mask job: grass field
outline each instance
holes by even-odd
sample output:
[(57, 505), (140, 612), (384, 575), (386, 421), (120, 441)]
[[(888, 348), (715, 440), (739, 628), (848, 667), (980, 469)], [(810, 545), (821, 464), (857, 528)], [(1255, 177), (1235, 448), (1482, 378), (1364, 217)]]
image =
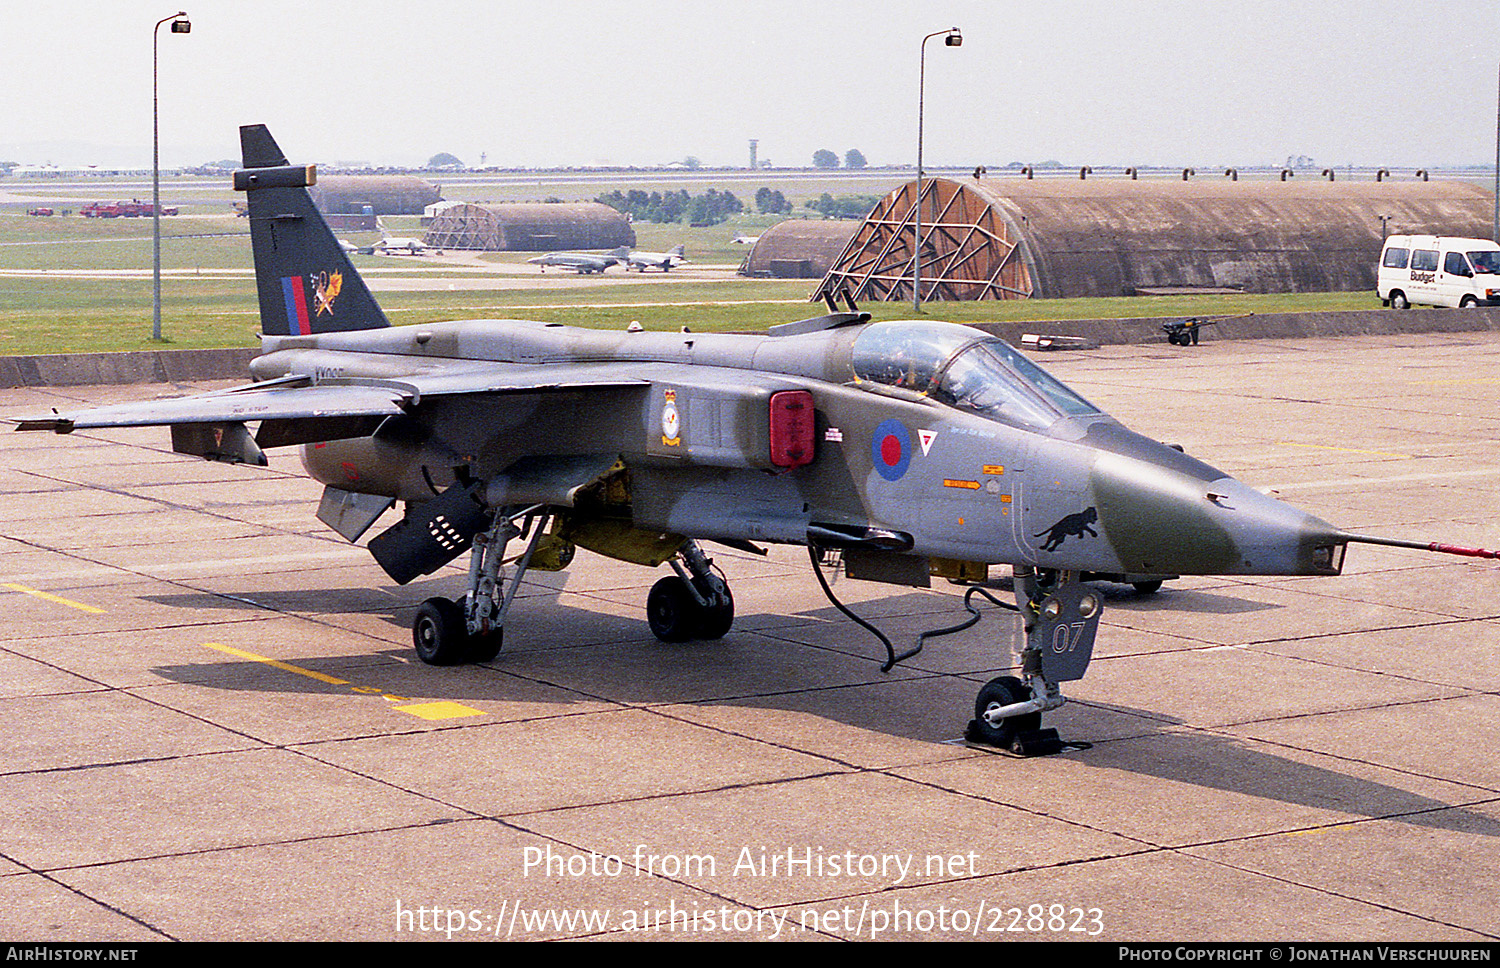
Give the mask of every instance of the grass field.
[[(151, 222), (147, 219), (37, 218), (22, 214), (32, 204), (66, 207), (67, 198), (129, 198), (143, 195), (139, 184), (92, 184), (81, 188), (6, 181), (0, 185), (12, 198), (0, 205), (0, 355), (145, 349), (161, 345), (151, 342)], [(808, 303), (814, 281), (755, 280), (697, 281), (672, 276), (649, 285), (620, 283), (535, 289), (445, 289), (377, 294), (393, 324), (460, 318), (526, 318), (603, 328), (622, 327), (636, 320), (649, 329), (675, 330), (685, 325), (697, 331), (758, 331), (774, 324), (820, 314), (821, 306)], [(233, 194), (220, 182), (185, 180), (164, 184), (163, 203), (182, 206), (183, 216), (163, 219), (163, 332), (170, 347), (255, 346), (259, 324), (246, 221), (229, 213)], [(1373, 292), (1282, 295), (1219, 295), (936, 304), (926, 314), (958, 322), (1042, 321), (1099, 318), (1353, 310), (1377, 307)], [(730, 242), (736, 234), (755, 235), (782, 217), (743, 214), (712, 228), (636, 223), (637, 248), (660, 252), (681, 241), (695, 265), (737, 265), (747, 248)], [(496, 200), (589, 198), (618, 183), (458, 183), (444, 188), (448, 197)], [(877, 178), (791, 177), (766, 180), (798, 205), (820, 194), (878, 194), (888, 187)], [(355, 255), (355, 266), (389, 279), (458, 275), (462, 270), (435, 261)], [(908, 303), (862, 305), (877, 319), (903, 318), (913, 313)], [(696, 193), (714, 184), (644, 179), (627, 187), (654, 189), (683, 186)], [(421, 235), (420, 219), (409, 216), (384, 219), (395, 235)], [(761, 183), (749, 180), (725, 185), (748, 204)], [(531, 253), (486, 253), (481, 263), (522, 263)], [(372, 233), (344, 233), (356, 245), (374, 240)], [(68, 276), (69, 272), (114, 273), (114, 278)], [(892, 185), (906, 176), (892, 172)]]
[[(378, 296), (393, 324), (408, 324), (459, 318), (526, 318), (600, 328), (618, 328), (637, 320), (648, 329), (675, 330), (685, 325), (696, 331), (758, 331), (767, 326), (819, 314), (822, 306), (808, 303), (810, 281), (739, 280), (718, 284), (665, 282), (651, 286), (596, 286), (586, 290), (385, 292)], [(0, 355), (145, 349), (160, 346), (151, 341), (151, 284), (148, 278), (114, 280), (0, 277)], [(1377, 304), (1370, 293), (1156, 297), (935, 304), (924, 308), (927, 315), (957, 322), (1039, 321), (1126, 317), (1329, 311), (1373, 308)], [(252, 279), (187, 278), (163, 280), (163, 332), (168, 345), (179, 348), (254, 346), (260, 323)], [(872, 303), (861, 306), (877, 319), (906, 318), (913, 312), (907, 303)]]

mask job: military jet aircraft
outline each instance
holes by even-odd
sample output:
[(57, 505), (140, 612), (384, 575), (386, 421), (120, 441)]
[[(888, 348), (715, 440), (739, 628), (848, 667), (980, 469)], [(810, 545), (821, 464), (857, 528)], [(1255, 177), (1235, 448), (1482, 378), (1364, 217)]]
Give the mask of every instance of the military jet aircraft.
[(400, 237), (392, 235), (382, 222), (377, 218), (377, 225), (382, 236), (381, 240), (372, 244), (364, 254), (380, 253), (386, 255), (406, 254), (417, 255), (428, 253), (443, 254), (438, 250), (434, 249), (421, 240), (410, 237)]
[[(808, 547), (816, 575), (823, 552), (838, 551), (848, 576), (925, 587), (933, 575), (978, 581), (991, 565), (1010, 564), (1024, 631), (1020, 677), (999, 676), (978, 692), (970, 738), (1024, 749), (1043, 713), (1064, 703), (1060, 685), (1085, 675), (1104, 601), (1082, 575), (1223, 574), (1336, 575), (1350, 543), (1374, 543), (1497, 558), (1496, 552), (1352, 534), (1280, 502), (1179, 451), (1126, 428), (1002, 341), (967, 327), (927, 320), (874, 322), (853, 307), (750, 335), (601, 331), (507, 318), (391, 326), (308, 197), (315, 169), (290, 165), (264, 126), (241, 128), (244, 167), (233, 186), (247, 194), (263, 331), (263, 353), (251, 363), (253, 384), (199, 396), (137, 402), (23, 421), (18, 429), (56, 431), (134, 425), (170, 425), (173, 450), (215, 460), (265, 465), (264, 448), (299, 445), (307, 471), (325, 486), (317, 517), (354, 542), (399, 500), (405, 514), (367, 543), (378, 564), (400, 585), (469, 553), (467, 592), (461, 599), (430, 598), (412, 623), (415, 650), (425, 663), (495, 660), (518, 585), (528, 568), (561, 570), (579, 547), (624, 561), (672, 567), (646, 598), (647, 623), (665, 641), (721, 638), (734, 622), (733, 594), (700, 543), (754, 550), (768, 541)], [(501, 568), (512, 543), (520, 543), (514, 569)]]
[(628, 246), (622, 246), (606, 254), (579, 252), (554, 252), (530, 258), (526, 262), (541, 266), (543, 272), (547, 266), (554, 266), (573, 269), (580, 274), (602, 273), (611, 266), (618, 264), (629, 256), (630, 250)]
[(648, 268), (655, 268), (665, 272), (680, 264), (688, 261), (685, 257), (685, 245), (679, 244), (665, 252), (647, 252), (631, 250), (624, 260), (627, 272), (632, 269), (642, 273)]

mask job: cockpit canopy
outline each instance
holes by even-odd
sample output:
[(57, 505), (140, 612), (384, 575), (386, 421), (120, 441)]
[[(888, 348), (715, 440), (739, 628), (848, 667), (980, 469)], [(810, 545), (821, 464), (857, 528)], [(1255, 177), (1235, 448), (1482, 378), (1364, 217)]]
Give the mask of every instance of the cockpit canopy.
[(861, 380), (907, 389), (955, 407), (1026, 429), (1045, 429), (1063, 416), (1100, 414), (1099, 410), (1003, 341), (958, 324), (907, 320), (871, 324), (856, 337), (851, 350), (854, 373)]

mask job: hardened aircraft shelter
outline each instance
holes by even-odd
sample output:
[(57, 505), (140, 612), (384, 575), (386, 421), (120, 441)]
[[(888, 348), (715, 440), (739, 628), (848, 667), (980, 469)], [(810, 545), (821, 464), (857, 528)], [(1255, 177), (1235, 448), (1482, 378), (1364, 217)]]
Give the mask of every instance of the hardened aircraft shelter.
[(506, 251), (551, 251), (563, 249), (609, 249), (636, 244), (635, 232), (624, 214), (608, 206), (594, 202), (554, 203), (494, 203), (454, 205), (438, 213), (423, 239), (427, 245), (447, 249)]
[[(920, 215), (922, 238), (921, 284), (923, 300), (972, 300), (1134, 295), (1161, 289), (1230, 289), (1257, 292), (1356, 291), (1375, 288), (1376, 264), (1383, 234), (1422, 233), (1489, 238), (1494, 197), (1478, 184), (1416, 180), (1338, 181), (1303, 176), (1280, 179), (1090, 177), (923, 179)], [(911, 300), (917, 187), (914, 180), (886, 195), (855, 233), (813, 296), (847, 290), (858, 300)]]

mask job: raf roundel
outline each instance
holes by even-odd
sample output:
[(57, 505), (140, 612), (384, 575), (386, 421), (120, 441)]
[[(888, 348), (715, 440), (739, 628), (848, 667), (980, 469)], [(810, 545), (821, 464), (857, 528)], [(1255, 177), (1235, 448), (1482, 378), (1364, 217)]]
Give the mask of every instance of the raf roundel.
[(897, 419), (889, 419), (879, 423), (872, 436), (872, 458), (875, 469), (885, 480), (896, 481), (902, 478), (908, 470), (912, 452), (911, 438), (906, 426)]

